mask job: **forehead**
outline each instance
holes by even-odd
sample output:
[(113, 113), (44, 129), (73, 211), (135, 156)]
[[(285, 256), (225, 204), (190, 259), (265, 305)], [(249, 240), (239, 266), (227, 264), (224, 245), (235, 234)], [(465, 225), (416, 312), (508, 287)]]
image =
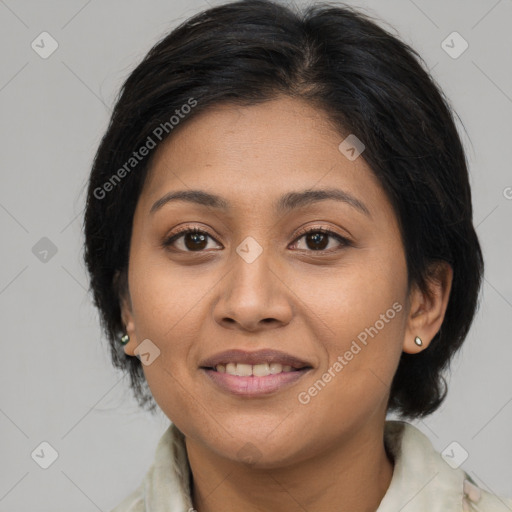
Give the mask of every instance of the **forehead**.
[(243, 198), (245, 205), (252, 197), (275, 198), (278, 191), (282, 193), (286, 191), (332, 187), (341, 187), (352, 195), (363, 194), (374, 204), (382, 191), (377, 179), (362, 157), (351, 160), (338, 148), (346, 135), (340, 134), (332, 125), (324, 112), (313, 107), (302, 100), (281, 97), (274, 100), (251, 106), (219, 105), (205, 111), (185, 123), (157, 148), (143, 194), (149, 201), (159, 199), (163, 192), (174, 189), (199, 188), (213, 190), (229, 196)]

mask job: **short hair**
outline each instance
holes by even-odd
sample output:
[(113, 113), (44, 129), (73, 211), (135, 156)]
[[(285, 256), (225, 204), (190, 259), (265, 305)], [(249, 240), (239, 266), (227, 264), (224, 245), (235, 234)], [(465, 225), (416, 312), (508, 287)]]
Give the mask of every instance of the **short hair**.
[[(127, 289), (127, 272), (134, 211), (151, 163), (151, 156), (126, 164), (153, 133), (163, 141), (196, 116), (221, 104), (252, 106), (284, 95), (305, 101), (325, 114), (327, 120), (341, 135), (354, 134), (365, 143), (363, 158), (377, 178), (392, 205), (397, 218), (405, 252), (409, 287), (414, 282), (426, 293), (437, 261), (447, 261), (453, 268), (452, 287), (443, 323), (428, 348), (416, 354), (402, 353), (390, 389), (388, 410), (410, 418), (425, 416), (438, 409), (448, 391), (443, 373), (466, 337), (476, 312), (484, 267), (481, 249), (472, 221), (472, 205), (466, 157), (455, 123), (456, 113), (417, 52), (381, 26), (373, 18), (349, 6), (324, 2), (303, 8), (288, 7), (269, 0), (247, 0), (228, 3), (204, 10), (179, 25), (154, 45), (121, 86), (109, 124), (96, 153), (89, 178), (84, 221), (84, 257), (95, 305), (99, 310), (102, 327), (109, 341), (112, 364), (130, 375), (130, 386), (139, 405), (153, 413), (156, 407), (138, 358), (126, 355), (118, 339), (124, 332), (119, 299)], [(177, 110), (188, 113), (176, 123), (169, 122)], [(194, 108), (179, 110), (187, 104)]]

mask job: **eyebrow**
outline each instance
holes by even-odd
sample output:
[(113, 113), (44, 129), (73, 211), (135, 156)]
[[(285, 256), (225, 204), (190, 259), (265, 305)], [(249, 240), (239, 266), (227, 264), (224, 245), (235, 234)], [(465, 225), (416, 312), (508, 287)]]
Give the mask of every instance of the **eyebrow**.
[[(313, 204), (322, 201), (329, 200), (333, 200), (346, 203), (368, 216), (371, 217), (370, 211), (363, 202), (358, 199), (347, 192), (340, 189), (328, 188), (330, 189), (308, 190), (297, 192), (289, 192), (280, 197), (274, 205), (275, 211), (279, 214), (283, 214), (295, 209)], [(166, 204), (175, 201), (184, 201), (208, 207), (226, 211), (230, 210), (230, 203), (220, 196), (200, 190), (188, 190), (184, 191), (175, 191), (167, 193), (153, 204), (150, 210), (150, 214), (154, 213)]]

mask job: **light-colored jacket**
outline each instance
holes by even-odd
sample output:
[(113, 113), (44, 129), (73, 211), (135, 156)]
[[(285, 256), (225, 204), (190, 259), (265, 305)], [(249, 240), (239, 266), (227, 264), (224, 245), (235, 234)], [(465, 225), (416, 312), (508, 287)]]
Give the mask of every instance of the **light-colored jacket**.
[[(385, 424), (384, 437), (387, 449), (393, 454), (395, 464), (391, 483), (376, 512), (512, 512), (512, 499), (501, 498), (478, 487), (468, 474), (455, 464), (457, 457), (456, 449), (449, 449), (442, 455), (436, 451), (430, 441), (419, 429), (407, 422), (387, 420)], [(175, 425), (171, 424), (161, 437), (155, 452), (155, 458), (144, 479), (136, 490), (124, 499), (112, 512), (194, 512), (190, 494), (190, 472), (183, 435)]]

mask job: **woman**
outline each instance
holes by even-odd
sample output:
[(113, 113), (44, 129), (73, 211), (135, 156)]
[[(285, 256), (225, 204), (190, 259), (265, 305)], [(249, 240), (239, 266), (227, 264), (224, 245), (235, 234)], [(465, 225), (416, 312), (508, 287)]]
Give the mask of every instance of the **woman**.
[(459, 466), (457, 446), (444, 459), (421, 432), (406, 421), (385, 421), (391, 410), (405, 418), (421, 418), (437, 410), (447, 393), (442, 373), (464, 341), (477, 307), (483, 269), (482, 253), (472, 222), (471, 195), (464, 152), (446, 99), (419, 62), (419, 55), (365, 16), (348, 7), (316, 5), (302, 14), (269, 1), (256, 0), (224, 4), (194, 16), (156, 44), (124, 83), (109, 126), (96, 155), (89, 184), (85, 223), (85, 257), (95, 301), (110, 342), (113, 364), (129, 373), (136, 398), (148, 411), (160, 407), (172, 423), (159, 442), (153, 464), (140, 486), (115, 508), (115, 512), (252, 511), (501, 511), (512, 510), (512, 501), (481, 490)]

